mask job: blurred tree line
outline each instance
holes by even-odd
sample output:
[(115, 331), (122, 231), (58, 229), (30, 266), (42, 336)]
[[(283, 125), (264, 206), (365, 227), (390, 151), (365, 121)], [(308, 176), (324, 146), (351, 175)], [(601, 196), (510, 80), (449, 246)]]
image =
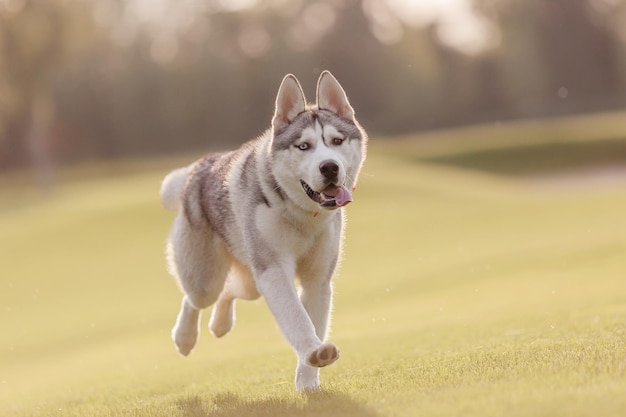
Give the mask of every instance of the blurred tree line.
[(330, 69), (345, 87), (363, 125), (373, 134), (395, 134), (461, 124), (612, 109), (626, 106), (626, 5), (619, 0), (467, 0), (470, 14), (482, 30), (482, 44), (462, 44), (473, 36), (462, 34), (463, 24), (444, 21), (443, 17), (422, 21), (410, 20), (395, 0), (237, 0), (0, 0), (0, 170), (33, 164), (48, 179), (56, 164), (84, 159), (156, 154), (191, 149), (223, 148), (247, 140), (268, 128), (277, 87), (285, 73), (292, 72), (299, 78), (310, 101), (314, 100), (314, 83), (322, 69)]

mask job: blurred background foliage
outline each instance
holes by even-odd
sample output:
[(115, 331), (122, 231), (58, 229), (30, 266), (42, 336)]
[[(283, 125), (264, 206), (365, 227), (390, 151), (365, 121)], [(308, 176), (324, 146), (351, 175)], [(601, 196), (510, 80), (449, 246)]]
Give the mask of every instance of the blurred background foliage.
[(371, 134), (389, 135), (482, 122), (563, 115), (626, 107), (626, 3), (620, 0), (313, 0), (0, 0), (0, 171), (35, 166), (43, 181), (50, 181), (56, 166), (81, 160), (158, 154), (235, 146), (268, 128), (277, 87), (285, 73), (292, 72), (299, 78), (310, 101), (314, 101), (314, 84), (321, 70), (330, 69), (345, 87), (361, 121)]

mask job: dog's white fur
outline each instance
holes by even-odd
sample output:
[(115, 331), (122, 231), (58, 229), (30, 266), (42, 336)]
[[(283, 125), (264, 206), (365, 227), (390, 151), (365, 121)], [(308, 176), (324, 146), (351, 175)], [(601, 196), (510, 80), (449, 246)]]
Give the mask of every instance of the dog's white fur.
[[(264, 135), (244, 145), (238, 151), (210, 155), (187, 167), (175, 170), (163, 180), (161, 196), (165, 208), (178, 211), (167, 245), (167, 256), (170, 270), (185, 294), (172, 335), (179, 352), (187, 356), (198, 338), (200, 310), (214, 304), (209, 326), (214, 336), (221, 337), (231, 330), (235, 320), (234, 299), (253, 300), (263, 295), (280, 329), (297, 354), (296, 386), (299, 391), (319, 388), (319, 368), (331, 364), (339, 358), (339, 351), (333, 343), (324, 343), (327, 332), (332, 299), (332, 278), (340, 255), (344, 220), (343, 208), (323, 205), (307, 195), (300, 180), (304, 181), (317, 193), (329, 188), (353, 189), (365, 157), (367, 136), (354, 118), (354, 113), (341, 86), (329, 72), (323, 72), (318, 82), (316, 106), (307, 106), (302, 89), (292, 74), (285, 77), (279, 89), (272, 126)], [(320, 168), (325, 161), (331, 161), (337, 176), (331, 180)], [(295, 290), (294, 277), (300, 283), (300, 294)]]

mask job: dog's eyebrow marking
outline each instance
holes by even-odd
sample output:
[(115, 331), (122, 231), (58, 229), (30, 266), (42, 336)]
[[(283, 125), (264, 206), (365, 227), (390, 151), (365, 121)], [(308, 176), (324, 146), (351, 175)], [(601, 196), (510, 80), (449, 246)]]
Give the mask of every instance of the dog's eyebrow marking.
[(361, 134), (359, 130), (355, 124), (351, 121), (347, 119), (341, 117), (328, 110), (322, 109), (318, 111), (318, 115), (323, 125), (327, 124), (331, 125), (342, 135), (347, 139), (362, 139)]
[[(325, 138), (327, 134), (332, 141), (335, 138), (340, 137), (343, 139), (347, 138), (345, 134), (344, 134), (339, 130), (337, 128), (334, 124), (330, 123), (326, 124), (322, 127), (323, 131), (323, 137)], [(330, 142), (325, 145), (329, 146), (333, 144), (332, 143)]]
[(272, 144), (273, 149), (278, 150), (286, 150), (290, 148), (301, 135), (302, 131), (313, 124), (315, 116), (312, 112), (306, 111), (299, 114), (289, 125), (275, 133)]

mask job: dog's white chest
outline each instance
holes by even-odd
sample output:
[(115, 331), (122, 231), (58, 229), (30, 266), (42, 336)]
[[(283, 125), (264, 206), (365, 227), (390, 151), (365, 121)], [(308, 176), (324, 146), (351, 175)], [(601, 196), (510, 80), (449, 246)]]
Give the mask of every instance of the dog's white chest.
[(268, 245), (272, 250), (282, 254), (291, 254), (295, 259), (299, 258), (311, 249), (316, 239), (320, 232), (321, 224), (317, 225), (313, 221), (310, 223), (297, 223), (284, 216), (280, 211), (264, 206), (257, 206), (255, 214), (256, 224), (263, 244)]

